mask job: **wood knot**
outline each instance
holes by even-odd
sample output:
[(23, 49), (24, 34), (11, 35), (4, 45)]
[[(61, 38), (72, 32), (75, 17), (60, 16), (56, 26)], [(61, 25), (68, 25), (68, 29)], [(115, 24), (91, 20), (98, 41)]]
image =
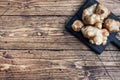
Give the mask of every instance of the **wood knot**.
[(3, 57), (6, 58), (11, 59), (14, 58), (10, 55), (5, 52), (7, 51), (3, 52)]
[(10, 5), (10, 3), (7, 4)]
[(43, 35), (42, 32), (36, 32), (31, 35), (33, 36), (42, 36)]
[(85, 76), (89, 77), (91, 75), (89, 71), (85, 71)]

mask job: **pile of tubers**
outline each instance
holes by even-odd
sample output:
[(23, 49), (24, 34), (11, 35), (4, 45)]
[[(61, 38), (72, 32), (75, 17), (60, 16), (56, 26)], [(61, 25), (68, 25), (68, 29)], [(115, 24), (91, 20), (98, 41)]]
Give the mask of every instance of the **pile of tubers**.
[(110, 11), (105, 7), (101, 4), (100, 3), (98, 4), (93, 4), (93, 5), (89, 7), (84, 10), (83, 11), (82, 18), (82, 22), (81, 20), (77, 20), (73, 22), (72, 27), (73, 30), (77, 32), (80, 32), (81, 31), (84, 37), (89, 39), (90, 43), (97, 45), (106, 45), (108, 38), (108, 36), (111, 34), (109, 33), (116, 32), (120, 31), (120, 22), (113, 19), (108, 18), (109, 14), (110, 16)]

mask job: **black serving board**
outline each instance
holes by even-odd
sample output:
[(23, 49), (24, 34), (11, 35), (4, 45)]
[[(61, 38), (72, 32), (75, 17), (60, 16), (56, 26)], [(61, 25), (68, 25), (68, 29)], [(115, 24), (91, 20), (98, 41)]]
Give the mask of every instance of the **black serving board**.
[[(71, 27), (74, 21), (77, 20), (82, 20), (82, 16), (83, 10), (87, 8), (88, 7), (89, 7), (94, 4), (97, 3), (97, 4), (99, 3), (95, 0), (87, 0), (80, 8), (73, 18), (69, 21), (65, 27), (68, 31), (76, 37), (86, 45), (89, 47), (98, 54), (101, 54), (110, 43), (114, 43), (116, 46), (117, 47), (120, 49), (120, 40), (119, 40), (115, 37), (117, 33), (111, 33), (109, 37), (108, 38), (107, 44), (103, 46), (103, 45), (98, 46), (90, 43), (88, 39), (83, 37), (82, 33), (81, 32), (77, 32), (73, 31), (73, 29)], [(120, 19), (112, 13), (107, 17), (120, 21)]]

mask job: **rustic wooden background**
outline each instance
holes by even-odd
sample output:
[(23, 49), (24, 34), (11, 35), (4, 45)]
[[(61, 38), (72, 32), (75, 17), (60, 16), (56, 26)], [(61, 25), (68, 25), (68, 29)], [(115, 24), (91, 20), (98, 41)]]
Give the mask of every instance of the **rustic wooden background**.
[[(120, 49), (119, 49), (112, 44), (109, 45), (103, 53), (102, 55), (97, 55), (81, 42), (73, 36), (68, 33), (65, 29), (64, 26), (86, 0), (0, 0), (0, 80), (120, 80)], [(114, 13), (119, 17), (120, 17), (120, 0), (98, 0), (106, 6)], [(120, 35), (117, 36), (120, 37)]]

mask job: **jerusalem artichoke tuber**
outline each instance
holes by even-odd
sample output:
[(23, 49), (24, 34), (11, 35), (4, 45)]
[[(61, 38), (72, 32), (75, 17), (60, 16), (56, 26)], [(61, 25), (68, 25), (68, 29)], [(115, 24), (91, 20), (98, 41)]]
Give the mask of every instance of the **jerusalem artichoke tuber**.
[(104, 25), (105, 28), (108, 29), (109, 32), (116, 32), (120, 31), (120, 22), (112, 19), (106, 19)]
[(105, 29), (99, 29), (95, 27), (91, 26), (88, 26), (84, 27), (81, 29), (82, 33), (84, 36), (84, 37), (88, 38), (91, 43), (97, 45), (102, 45), (100, 44), (105, 45), (107, 42), (107, 37), (109, 36), (109, 32)]
[(84, 24), (81, 22), (83, 21), (78, 20), (74, 21), (74, 22), (72, 26), (72, 29), (77, 32), (79, 32), (83, 26)]

